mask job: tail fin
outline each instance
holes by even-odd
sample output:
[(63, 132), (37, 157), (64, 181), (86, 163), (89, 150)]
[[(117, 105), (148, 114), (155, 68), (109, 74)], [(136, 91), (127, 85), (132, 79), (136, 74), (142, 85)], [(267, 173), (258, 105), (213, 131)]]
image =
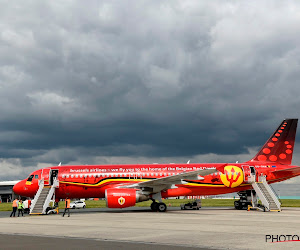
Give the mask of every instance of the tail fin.
[(254, 158), (249, 162), (272, 162), (282, 164), (290, 165), (292, 161), (293, 152), (297, 126), (298, 119), (285, 119), (273, 134), (267, 141)]

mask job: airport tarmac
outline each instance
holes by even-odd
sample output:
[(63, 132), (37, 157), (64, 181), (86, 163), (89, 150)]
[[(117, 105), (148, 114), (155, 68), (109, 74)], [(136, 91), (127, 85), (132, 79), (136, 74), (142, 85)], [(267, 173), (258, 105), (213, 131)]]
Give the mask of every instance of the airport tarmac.
[[(266, 242), (266, 235), (300, 235), (300, 208), (283, 208), (283, 212), (268, 212), (237, 210), (230, 208), (203, 208), (199, 210), (180, 210), (180, 208), (171, 208), (167, 213), (152, 212), (147, 208), (132, 208), (124, 210), (98, 209), (72, 210), (71, 217), (62, 217), (61, 215), (33, 216), (10, 218), (8, 212), (1, 212), (0, 225), (0, 245), (5, 248), (19, 248), (13, 243), (28, 242), (33, 248), (36, 242), (50, 248), (50, 243), (57, 242), (57, 249), (66, 248), (58, 242), (61, 238), (63, 243), (70, 247), (74, 243), (78, 248), (87, 247), (94, 250), (93, 246), (104, 248), (138, 249), (142, 248), (147, 249), (154, 247), (158, 249), (178, 249), (186, 247), (208, 249), (263, 249), (270, 247), (275, 249), (294, 248), (300, 249), (300, 241), (273, 243)], [(15, 241), (10, 239), (15, 236)]]

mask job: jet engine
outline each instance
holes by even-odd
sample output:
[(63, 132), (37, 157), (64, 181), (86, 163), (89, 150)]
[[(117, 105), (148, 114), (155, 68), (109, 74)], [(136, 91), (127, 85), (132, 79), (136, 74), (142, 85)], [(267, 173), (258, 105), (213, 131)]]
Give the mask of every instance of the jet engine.
[(105, 191), (105, 195), (107, 206), (107, 207), (112, 208), (123, 208), (133, 206), (138, 202), (144, 201), (149, 199), (149, 196), (139, 193), (140, 191), (135, 189), (125, 188), (110, 188), (112, 189), (108, 189)]

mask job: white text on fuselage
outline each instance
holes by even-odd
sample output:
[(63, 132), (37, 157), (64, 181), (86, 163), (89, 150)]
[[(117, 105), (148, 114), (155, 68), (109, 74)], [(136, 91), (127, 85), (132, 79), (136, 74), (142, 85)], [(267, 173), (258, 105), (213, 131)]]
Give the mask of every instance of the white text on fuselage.
[(171, 171), (193, 171), (203, 169), (205, 169), (205, 167), (171, 167), (167, 166), (169, 167), (157, 168), (150, 167), (132, 168), (94, 168), (90, 169), (86, 168), (82, 169), (70, 169), (70, 173), (88, 173), (107, 172), (144, 172), (148, 171), (152, 172)]

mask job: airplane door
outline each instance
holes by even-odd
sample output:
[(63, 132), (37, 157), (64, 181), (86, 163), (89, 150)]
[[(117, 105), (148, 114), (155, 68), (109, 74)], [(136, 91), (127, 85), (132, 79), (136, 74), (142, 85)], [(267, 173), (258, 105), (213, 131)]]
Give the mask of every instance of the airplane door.
[(249, 179), (247, 178), (250, 176), (251, 172), (249, 165), (244, 165), (242, 166), (244, 175), (244, 181), (247, 182), (248, 182)]
[(256, 178), (257, 180), (256, 170), (254, 166), (250, 166), (250, 173), (254, 178), (255, 181), (257, 181)]
[(245, 182), (249, 182), (250, 181), (249, 179), (250, 175), (253, 182), (254, 179), (256, 182), (256, 176), (257, 178), (256, 171), (256, 170), (254, 166), (244, 165), (241, 167), (243, 168), (244, 176), (244, 180)]
[(41, 178), (44, 179), (44, 185), (49, 185), (49, 176), (50, 178), (49, 174), (50, 176), (50, 170), (52, 169), (42, 169)]
[(50, 176), (49, 181), (50, 179), (50, 185), (53, 185), (54, 183), (54, 179), (58, 177), (58, 169), (51, 169), (50, 172)]

